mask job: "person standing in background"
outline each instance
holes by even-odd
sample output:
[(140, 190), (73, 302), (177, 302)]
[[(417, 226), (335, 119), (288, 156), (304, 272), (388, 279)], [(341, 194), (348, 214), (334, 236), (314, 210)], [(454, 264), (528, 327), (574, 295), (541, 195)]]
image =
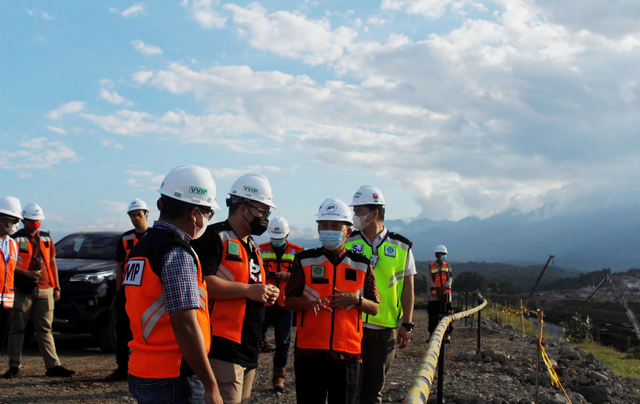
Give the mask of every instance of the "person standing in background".
[(14, 290), (14, 278), (15, 270), (18, 254), (18, 248), (16, 243), (10, 236), (18, 230), (22, 210), (20, 202), (17, 198), (7, 196), (0, 198), (0, 351), (3, 348), (9, 328), (10, 320), (10, 309), (13, 307), (15, 295)]
[[(431, 337), (440, 320), (444, 314), (451, 311), (451, 303), (452, 275), (451, 268), (446, 261), (448, 251), (445, 245), (437, 245), (434, 251), (437, 260), (430, 263), (429, 274), (427, 277), (427, 283), (429, 291), (428, 313), (429, 319), (428, 331)], [(453, 327), (450, 325), (444, 335), (444, 343), (450, 342)]]

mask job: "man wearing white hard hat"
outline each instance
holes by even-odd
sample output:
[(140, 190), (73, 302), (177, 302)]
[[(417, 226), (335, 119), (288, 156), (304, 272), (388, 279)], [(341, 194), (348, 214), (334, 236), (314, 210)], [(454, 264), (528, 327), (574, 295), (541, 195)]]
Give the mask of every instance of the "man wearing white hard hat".
[[(427, 277), (427, 284), (429, 292), (428, 310), (429, 320), (428, 330), (431, 336), (443, 315), (451, 311), (451, 305), (452, 275), (451, 268), (446, 261), (448, 252), (447, 247), (443, 245), (439, 245), (435, 247), (434, 253), (436, 257), (436, 261), (430, 263), (429, 274)], [(450, 335), (454, 328), (450, 325), (444, 335), (444, 343), (450, 342)]]
[[(385, 211), (385, 199), (379, 188), (365, 184), (357, 190), (353, 197), (351, 205), (354, 211), (354, 227), (357, 229), (346, 242), (346, 248), (352, 252), (364, 255), (371, 260), (381, 298), (380, 309), (376, 316), (364, 315), (364, 333), (362, 345), (363, 364), (359, 382), (359, 404), (380, 404), (382, 400), (382, 391), (386, 374), (395, 358), (396, 344), (401, 350), (410, 343), (413, 326), (414, 286), (414, 278), (416, 271), (411, 241), (396, 233), (388, 231), (384, 225)], [(398, 329), (398, 321), (401, 325)]]
[(22, 210), (20, 202), (17, 198), (9, 196), (0, 198), (0, 347), (3, 347), (9, 327), (9, 320), (10, 310), (13, 306), (15, 297), (14, 290), (14, 276), (18, 253), (18, 247), (16, 243), (10, 236), (18, 230)]
[(267, 232), (270, 238), (269, 242), (260, 245), (260, 254), (264, 264), (267, 284), (275, 285), (281, 293), (274, 304), (267, 303), (265, 310), (265, 320), (263, 324), (262, 345), (262, 352), (271, 352), (267, 339), (267, 330), (273, 324), (275, 338), (275, 351), (273, 361), (274, 365), (272, 383), (275, 392), (283, 392), (287, 361), (289, 352), (293, 312), (284, 309), (285, 290), (295, 255), (304, 250), (301, 246), (291, 243), (288, 239), (290, 229), (287, 220), (282, 217), (275, 217), (270, 220)]
[(127, 380), (128, 376), (129, 349), (128, 344), (132, 337), (129, 319), (126, 312), (126, 296), (122, 285), (125, 261), (130, 251), (147, 232), (148, 228), (147, 222), (149, 210), (147, 204), (141, 199), (135, 198), (129, 205), (127, 209), (127, 213), (134, 228), (124, 233), (120, 238), (117, 244), (116, 251), (116, 259), (117, 263), (116, 274), (116, 295), (115, 299), (116, 317), (116, 355), (117, 369), (104, 379), (107, 381)]
[(133, 340), (129, 343), (132, 353), (129, 362), (129, 390), (138, 401), (144, 403), (222, 403), (216, 380), (207, 357), (211, 344), (207, 289), (203, 277), (198, 257), (189, 244), (191, 240), (199, 238), (204, 232), (218, 205), (215, 201), (216, 187), (209, 170), (195, 165), (186, 165), (173, 168), (165, 177), (159, 189), (161, 196), (157, 203), (161, 216), (129, 252), (124, 277), (124, 286), (126, 297), (126, 308), (130, 321)]
[(53, 377), (69, 377), (76, 373), (62, 366), (57, 355), (52, 329), (54, 302), (60, 300), (60, 288), (55, 257), (55, 248), (49, 232), (39, 230), (41, 223), (45, 218), (42, 208), (34, 203), (28, 203), (24, 208), (22, 213), (24, 228), (12, 235), (19, 248), (14, 283), (16, 289), (14, 305), (11, 314), (11, 325), (8, 342), (9, 369), (4, 375), (5, 379), (15, 377), (20, 371), (25, 328), (28, 322), (32, 321), (46, 369), (46, 376)]
[(263, 264), (258, 253), (258, 246), (251, 236), (263, 234), (268, 228), (270, 209), (275, 208), (272, 189), (267, 178), (257, 174), (248, 174), (240, 177), (233, 183), (226, 202), (229, 209), (228, 220), (209, 226), (201, 239), (194, 241), (192, 245), (200, 258), (209, 293), (214, 302), (211, 312), (212, 344), (210, 362), (220, 386), (221, 395), (225, 403), (245, 403), (249, 401), (255, 373), (261, 348), (260, 341), (266, 303), (274, 304), (279, 294), (278, 288), (267, 284)]
[(350, 227), (353, 223), (351, 209), (343, 202), (337, 199), (329, 198), (322, 203), (316, 216), (320, 242), (322, 247), (304, 251), (296, 256), (285, 294), (285, 309), (297, 311), (297, 321), (295, 351), (296, 402), (308, 404), (324, 404), (328, 398), (328, 404), (352, 404), (355, 399), (361, 362), (362, 314), (377, 315), (380, 298), (369, 259), (362, 255), (353, 253), (345, 248), (345, 241), (351, 234)]

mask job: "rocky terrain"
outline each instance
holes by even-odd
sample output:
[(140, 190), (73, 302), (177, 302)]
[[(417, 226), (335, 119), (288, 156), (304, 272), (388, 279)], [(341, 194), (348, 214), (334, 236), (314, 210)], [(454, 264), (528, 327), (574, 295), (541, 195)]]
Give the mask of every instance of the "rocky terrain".
[[(504, 329), (487, 319), (483, 319), (482, 353), (476, 356), (477, 331), (464, 326), (464, 320), (456, 322), (452, 343), (445, 346), (444, 398), (446, 403), (518, 404), (534, 402), (535, 387), (536, 349), (530, 338), (511, 328)], [(17, 378), (8, 380), (0, 379), (0, 403), (112, 403), (133, 402), (125, 382), (106, 383), (102, 380), (115, 366), (115, 356), (100, 352), (94, 339), (87, 337), (56, 335), (58, 351), (64, 365), (79, 372), (70, 379), (45, 377), (43, 363), (36, 344), (32, 342), (26, 349), (23, 368)], [(574, 404), (595, 403), (638, 404), (640, 399), (631, 387), (632, 383), (640, 384), (640, 380), (622, 380), (614, 375), (609, 368), (600, 364), (597, 359), (558, 340), (549, 340), (546, 350)], [(390, 371), (384, 393), (384, 402), (402, 402), (411, 385), (427, 347), (427, 315), (425, 311), (417, 311), (413, 343), (399, 353)], [(295, 390), (292, 357), (287, 369), (286, 392), (278, 397), (271, 390), (271, 354), (262, 354), (252, 396), (252, 403), (295, 403)], [(542, 369), (538, 403), (568, 403), (561, 389), (551, 387), (547, 372)], [(6, 370), (7, 362), (6, 352), (1, 352), (0, 359), (2, 373)], [(430, 402), (435, 402), (437, 379), (433, 384)]]

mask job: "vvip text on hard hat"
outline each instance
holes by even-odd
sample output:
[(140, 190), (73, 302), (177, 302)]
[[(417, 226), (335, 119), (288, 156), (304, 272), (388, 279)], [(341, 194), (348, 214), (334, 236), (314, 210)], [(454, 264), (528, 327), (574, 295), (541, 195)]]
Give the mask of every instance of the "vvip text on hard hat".
[(193, 165), (182, 165), (174, 168), (167, 174), (158, 190), (162, 195), (188, 203), (203, 206), (207, 206), (213, 209), (221, 209), (215, 201), (216, 193), (216, 186), (209, 170), (199, 166)]
[(255, 201), (260, 202), (270, 207), (275, 209), (276, 207), (273, 202), (273, 194), (272, 189), (268, 180), (265, 176), (257, 174), (247, 174), (238, 178), (233, 184), (229, 192), (229, 195), (236, 196)]

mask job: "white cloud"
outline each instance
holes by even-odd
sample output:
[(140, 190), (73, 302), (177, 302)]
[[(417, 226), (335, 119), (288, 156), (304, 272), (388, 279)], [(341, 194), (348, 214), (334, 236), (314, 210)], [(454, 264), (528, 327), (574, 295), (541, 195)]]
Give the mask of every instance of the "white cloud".
[(133, 76), (133, 80), (141, 84), (145, 83), (154, 76), (152, 71), (137, 71)]
[(47, 12), (44, 12), (41, 14), (44, 19), (49, 20), (53, 20), (55, 17), (48, 14)]
[(112, 147), (115, 149), (121, 150), (125, 147), (121, 144), (111, 139), (105, 139), (103, 138), (99, 141), (101, 141), (101, 145), (105, 147)]
[(47, 117), (54, 120), (61, 119), (63, 115), (68, 114), (74, 114), (79, 112), (83, 110), (86, 103), (78, 101), (74, 101), (62, 105), (56, 109), (51, 111), (46, 114)]
[(211, 170), (213, 177), (217, 179), (228, 178), (237, 178), (243, 175), (251, 173), (272, 172), (280, 172), (283, 170), (279, 167), (273, 166), (265, 166), (255, 165), (238, 169), (234, 168), (212, 169)]
[(404, 11), (408, 14), (418, 15), (422, 15), (428, 18), (434, 19), (439, 18), (445, 13), (448, 7), (451, 7), (452, 11), (457, 12), (461, 14), (465, 14), (464, 10), (466, 6), (470, 6), (476, 9), (486, 11), (486, 7), (481, 2), (470, 0), (382, 0), (381, 9), (385, 10)]
[(277, 54), (292, 58), (300, 58), (306, 63), (313, 65), (332, 62), (341, 57), (357, 36), (357, 32), (354, 29), (342, 26), (332, 31), (328, 19), (312, 20), (298, 12), (278, 11), (268, 14), (267, 10), (258, 3), (253, 3), (244, 8), (233, 4), (226, 4), (225, 8), (233, 12), (233, 22), (244, 29), (248, 30), (248, 41), (251, 46), (258, 49), (271, 51)]
[(19, 149), (14, 151), (4, 150), (0, 151), (0, 168), (7, 169), (49, 169), (65, 160), (72, 162), (79, 162), (81, 159), (71, 148), (60, 141), (52, 141), (42, 137), (36, 138), (29, 138), (18, 143)]
[(147, 56), (156, 55), (160, 55), (163, 53), (162, 49), (156, 46), (151, 45), (147, 44), (140, 40), (135, 40), (130, 42), (133, 44), (135, 50), (142, 54)]
[[(194, 0), (190, 8), (192, 18), (202, 27), (207, 29), (216, 28), (224, 28), (226, 20), (226, 17), (221, 16), (213, 7), (214, 0)], [(181, 6), (188, 6), (188, 1), (182, 1)]]
[(111, 92), (104, 88), (102, 88), (99, 94), (99, 98), (103, 99), (113, 104), (122, 104), (130, 106), (134, 104), (131, 101), (121, 96), (114, 91)]
[(119, 213), (126, 212), (128, 205), (128, 203), (116, 201), (102, 200), (98, 200), (97, 202), (103, 205), (107, 211), (114, 213)]
[(46, 128), (57, 133), (65, 135), (68, 133), (63, 129), (59, 127), (50, 126), (46, 126), (48, 127)]
[(143, 5), (137, 3), (132, 6), (128, 8), (121, 12), (120, 12), (116, 9), (112, 7), (109, 8), (109, 11), (115, 13), (119, 14), (124, 17), (126, 18), (138, 15), (139, 14), (145, 14), (145, 9)]
[(32, 10), (27, 9), (26, 11), (29, 16), (33, 16), (33, 14), (34, 14)]

